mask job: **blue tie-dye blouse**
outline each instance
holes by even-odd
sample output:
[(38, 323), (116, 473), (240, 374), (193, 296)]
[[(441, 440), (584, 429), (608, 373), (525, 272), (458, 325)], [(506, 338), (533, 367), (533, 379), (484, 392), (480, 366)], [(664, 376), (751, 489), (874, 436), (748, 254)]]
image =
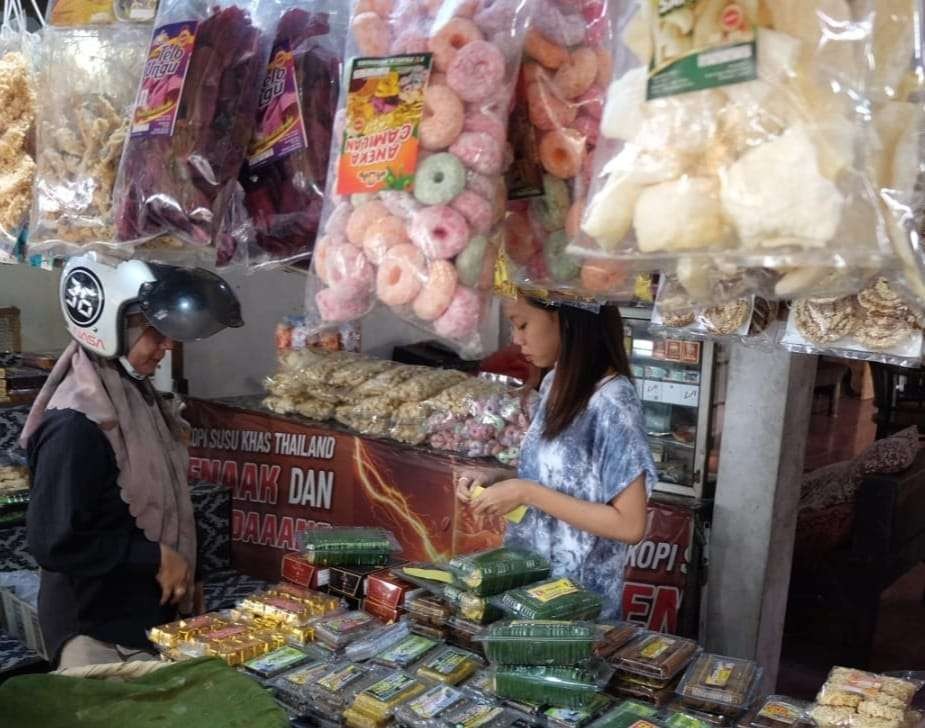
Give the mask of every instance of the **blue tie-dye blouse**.
[[(541, 386), (541, 403), (536, 416), (523, 442), (518, 477), (593, 503), (609, 503), (644, 473), (647, 495), (651, 493), (657, 477), (644, 426), (641, 407), (634, 385), (625, 377), (610, 378), (600, 385), (586, 408), (562, 434), (550, 441), (543, 438), (544, 414), (555, 371), (547, 375)], [(532, 507), (520, 524), (507, 526), (506, 545), (530, 549), (550, 559), (553, 577), (571, 577), (587, 588), (603, 596), (605, 601), (602, 618), (613, 619), (620, 617), (627, 545), (579, 530)]]

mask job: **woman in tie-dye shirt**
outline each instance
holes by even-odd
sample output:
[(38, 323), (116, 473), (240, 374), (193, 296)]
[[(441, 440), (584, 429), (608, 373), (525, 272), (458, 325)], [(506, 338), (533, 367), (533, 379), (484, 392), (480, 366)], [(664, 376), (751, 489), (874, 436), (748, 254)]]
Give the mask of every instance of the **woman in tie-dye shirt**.
[(474, 486), (487, 485), (474, 476), (459, 477), (456, 495), (479, 515), (503, 515), (524, 504), (529, 508), (521, 523), (507, 526), (506, 545), (537, 551), (551, 561), (553, 577), (570, 577), (604, 597), (603, 618), (618, 618), (621, 613), (624, 568), (629, 545), (640, 542), (646, 530), (646, 501), (657, 478), (643, 422), (641, 407), (631, 377), (625, 348), (622, 319), (616, 306), (604, 306), (597, 312), (572, 306), (549, 304), (523, 296), (505, 306), (514, 331), (514, 340), (530, 363), (550, 371), (541, 385), (541, 405), (523, 443), (518, 478), (496, 482), (476, 500), (470, 496)]

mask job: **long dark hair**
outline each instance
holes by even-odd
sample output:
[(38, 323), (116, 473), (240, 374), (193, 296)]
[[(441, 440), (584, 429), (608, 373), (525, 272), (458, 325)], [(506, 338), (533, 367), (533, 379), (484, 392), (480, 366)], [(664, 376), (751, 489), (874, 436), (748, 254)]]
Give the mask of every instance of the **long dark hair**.
[(558, 313), (560, 347), (556, 368), (556, 375), (546, 404), (544, 438), (548, 440), (559, 436), (584, 411), (601, 381), (609, 375), (632, 377), (625, 345), (623, 321), (618, 306), (603, 305), (598, 312), (571, 305), (552, 304), (527, 296), (527, 301), (533, 306)]

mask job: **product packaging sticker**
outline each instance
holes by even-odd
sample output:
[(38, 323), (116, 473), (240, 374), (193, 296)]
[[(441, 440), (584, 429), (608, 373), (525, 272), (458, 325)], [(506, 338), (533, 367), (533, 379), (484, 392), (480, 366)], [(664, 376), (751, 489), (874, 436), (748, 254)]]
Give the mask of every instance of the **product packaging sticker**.
[(341, 669), (336, 670), (318, 680), (318, 685), (331, 693), (335, 693), (343, 689), (365, 675), (366, 673), (363, 669), (356, 665), (349, 665)]
[(418, 684), (416, 680), (401, 672), (396, 672), (368, 688), (363, 692), (368, 696), (383, 703), (388, 703), (405, 692), (414, 685)]
[(278, 673), (309, 659), (309, 656), (300, 650), (287, 646), (245, 663), (245, 669), (260, 675), (268, 675)]
[(528, 594), (542, 603), (547, 603), (563, 596), (575, 593), (579, 591), (579, 587), (570, 580), (565, 578), (526, 590)]
[(462, 700), (464, 696), (460, 691), (450, 686), (442, 685), (431, 689), (409, 703), (409, 707), (420, 719), (430, 719)]
[(399, 666), (406, 667), (418, 659), (437, 645), (437, 642), (422, 636), (414, 634), (408, 637), (383, 653), (380, 657), (380, 661)]
[(198, 24), (197, 20), (166, 24), (155, 31), (151, 44), (136, 102), (131, 132), (132, 137), (163, 136), (172, 136), (182, 97), (190, 60), (193, 52)]
[(798, 721), (804, 712), (796, 705), (782, 701), (769, 699), (759, 711), (758, 716), (772, 720), (788, 724), (792, 724)]
[(675, 644), (675, 640), (664, 637), (656, 637), (639, 652), (641, 656), (648, 659), (657, 659)]
[(312, 683), (322, 675), (326, 673), (328, 669), (328, 665), (324, 664), (317, 664), (315, 665), (307, 666), (297, 669), (282, 676), (281, 679), (296, 686), (303, 686)]
[(491, 722), (500, 716), (504, 710), (500, 707), (489, 704), (476, 703), (468, 707), (463, 711), (453, 716), (452, 728), (478, 728)]
[(756, 80), (758, 76), (757, 42), (754, 21), (744, 3), (731, 2), (717, 8), (714, 0), (646, 0), (651, 3), (650, 28), (654, 51), (648, 77), (647, 96), (649, 100)]
[(705, 684), (712, 687), (724, 688), (729, 682), (736, 667), (735, 663), (719, 661), (714, 667), (709, 676), (705, 679)]
[(49, 19), (51, 25), (61, 27), (70, 27), (113, 23), (115, 19), (112, 0), (56, 0)]
[(349, 614), (329, 619), (323, 622), (324, 627), (334, 634), (347, 634), (367, 625), (374, 620), (371, 616), (364, 612), (353, 612)]
[(431, 53), (381, 58), (356, 58), (350, 70), (346, 125), (339, 162), (337, 192), (342, 195), (380, 192), (384, 190), (411, 191), (417, 165), (419, 146), (418, 129), (424, 113), (424, 94), (430, 74)]
[(294, 56), (288, 40), (282, 40), (273, 47), (258, 106), (256, 129), (248, 151), (248, 164), (251, 170), (278, 160), (307, 146), (300, 97), (297, 89)]
[(248, 632), (247, 626), (239, 625), (232, 625), (232, 626), (222, 629), (201, 635), (201, 639), (204, 641), (220, 641), (242, 635)]
[(447, 650), (426, 663), (425, 667), (432, 672), (443, 675), (449, 675), (456, 671), (463, 663), (472, 658), (468, 655), (460, 651), (452, 650)]

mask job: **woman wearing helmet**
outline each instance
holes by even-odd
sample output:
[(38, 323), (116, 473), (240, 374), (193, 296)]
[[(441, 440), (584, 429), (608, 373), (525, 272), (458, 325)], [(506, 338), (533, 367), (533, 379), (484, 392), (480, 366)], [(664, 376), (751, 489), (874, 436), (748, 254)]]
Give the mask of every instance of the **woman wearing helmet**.
[(28, 546), (42, 568), (38, 616), (53, 663), (65, 667), (148, 658), (147, 629), (175, 618), (178, 610), (192, 611), (196, 560), (196, 532), (186, 475), (185, 424), (155, 391), (148, 379), (175, 342), (202, 339), (228, 327), (242, 326), (239, 303), (228, 285), (212, 272), (131, 261), (112, 266), (92, 255), (71, 259), (63, 272), (59, 292), (69, 333), (75, 339), (60, 358), (28, 416), (20, 442), (27, 450), (32, 479), (32, 495), (27, 517)]

